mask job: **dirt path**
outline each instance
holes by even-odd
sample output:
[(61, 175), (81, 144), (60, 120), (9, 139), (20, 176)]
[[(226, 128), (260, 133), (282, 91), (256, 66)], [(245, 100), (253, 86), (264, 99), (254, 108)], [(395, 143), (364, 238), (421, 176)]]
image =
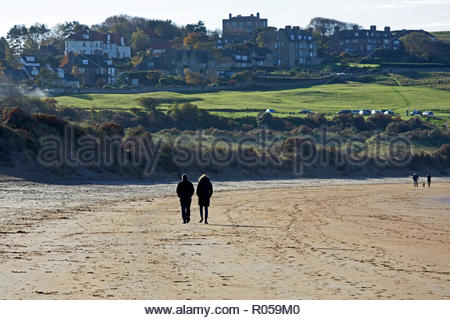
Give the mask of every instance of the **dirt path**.
[(299, 187), (228, 191), (224, 187), (215, 192), (209, 225), (198, 224), (197, 205), (193, 205), (192, 223), (185, 225), (181, 223), (177, 198), (158, 192), (151, 198), (135, 193), (131, 199), (111, 199), (106, 192), (103, 200), (69, 203), (58, 208), (51, 206), (30, 210), (31, 202), (13, 207), (14, 201), (1, 208), (0, 251), (0, 298), (22, 299), (234, 299), (450, 299), (450, 201), (450, 182), (434, 183), (433, 188), (416, 190), (404, 184), (359, 185)]

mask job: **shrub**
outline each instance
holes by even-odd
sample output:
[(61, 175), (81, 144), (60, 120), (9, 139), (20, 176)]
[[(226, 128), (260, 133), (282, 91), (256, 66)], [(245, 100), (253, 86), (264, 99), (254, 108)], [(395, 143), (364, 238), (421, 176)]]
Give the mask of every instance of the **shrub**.
[(109, 136), (123, 136), (124, 134), (124, 129), (121, 125), (111, 122), (105, 122), (99, 126), (100, 131), (104, 133)]
[(12, 109), (4, 109), (3, 112), (3, 123), (8, 126), (12, 128), (17, 128), (26, 129), (30, 127), (33, 123), (34, 121), (32, 117), (30, 115), (20, 108), (16, 108)]

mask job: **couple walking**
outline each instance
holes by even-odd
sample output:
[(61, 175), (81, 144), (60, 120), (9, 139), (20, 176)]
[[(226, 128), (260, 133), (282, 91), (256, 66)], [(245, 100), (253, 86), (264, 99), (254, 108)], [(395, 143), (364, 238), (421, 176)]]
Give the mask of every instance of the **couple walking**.
[[(196, 193), (198, 197), (198, 203), (200, 207), (200, 218), (201, 216), (200, 224), (204, 219), (205, 224), (208, 224), (208, 208), (210, 203), (210, 199), (213, 193), (213, 188), (209, 178), (205, 173), (199, 179)], [(186, 174), (181, 174), (182, 181), (178, 184), (177, 189), (177, 194), (180, 200), (183, 222), (184, 223), (190, 223), (190, 209), (192, 197), (194, 193), (194, 188), (193, 184), (189, 181)], [(203, 220), (203, 208), (205, 215)]]

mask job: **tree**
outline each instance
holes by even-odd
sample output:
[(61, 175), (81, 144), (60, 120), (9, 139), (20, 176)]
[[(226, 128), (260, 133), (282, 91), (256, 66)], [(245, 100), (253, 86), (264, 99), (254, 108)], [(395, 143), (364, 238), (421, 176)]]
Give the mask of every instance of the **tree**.
[(149, 71), (146, 76), (146, 77), (148, 80), (148, 84), (153, 86), (159, 83), (159, 78), (160, 80), (161, 76), (160, 72), (156, 71)]
[(433, 41), (430, 36), (422, 32), (413, 32), (400, 38), (403, 45), (404, 50), (411, 55), (422, 60), (446, 63), (449, 61), (450, 51), (449, 46), (442, 43), (438, 41)]
[(64, 40), (74, 31), (77, 26), (80, 26), (80, 23), (77, 21), (68, 21), (70, 22), (65, 22), (61, 24), (57, 24), (52, 30), (53, 34), (53, 38), (54, 37), (59, 40)]
[(190, 49), (201, 50), (207, 50), (212, 51), (214, 47), (214, 45), (212, 41), (204, 34), (195, 33), (191, 33), (185, 37), (183, 41), (184, 46)]
[(24, 39), (28, 31), (25, 25), (14, 25), (14, 27), (13, 27), (8, 31), (6, 39), (7, 39), (11, 49), (16, 53), (21, 53), (22, 51)]
[(253, 72), (249, 70), (245, 70), (245, 71), (235, 73), (231, 78), (232, 80), (236, 80), (238, 82), (251, 82), (253, 79)]
[(185, 26), (186, 33), (188, 34), (193, 33), (206, 34), (207, 32), (205, 25), (203, 21), (200, 21), (196, 24), (189, 24)]
[(9, 46), (7, 40), (3, 37), (1, 37), (0, 40), (0, 59), (5, 59), (6, 57), (6, 51)]
[(200, 73), (187, 71), (186, 73), (185, 71), (185, 80), (186, 84), (191, 85), (205, 85), (208, 83), (208, 79)]
[(337, 20), (328, 18), (320, 17), (316, 17), (310, 20), (308, 27), (313, 28), (314, 32), (318, 34), (322, 37), (328, 37), (334, 34), (335, 28), (338, 27), (344, 30), (349, 30), (356, 26), (360, 28), (357, 24), (344, 22)]
[(57, 74), (54, 72), (46, 68), (41, 68), (41, 70), (40, 71), (36, 77), (35, 82), (38, 86), (43, 87), (50, 87), (54, 85), (54, 81), (59, 79)]
[(309, 23), (308, 27), (313, 28), (313, 33), (316, 41), (317, 41), (319, 49), (328, 49), (329, 45), (329, 41), (330, 37), (334, 34), (336, 26), (337, 27), (342, 30), (349, 30), (356, 26), (359, 28), (362, 28), (356, 24), (344, 22), (333, 19), (320, 17), (314, 17)]
[(32, 25), (28, 28), (25, 36), (24, 49), (27, 53), (36, 54), (37, 54), (42, 41), (46, 39), (48, 36), (50, 31), (46, 26), (45, 24), (41, 24), (37, 23), (33, 25)]
[(148, 97), (142, 97), (138, 99), (138, 104), (143, 107), (143, 108), (149, 112), (152, 112), (156, 110), (156, 108), (159, 104), (159, 102), (155, 99)]
[(135, 67), (142, 63), (143, 59), (143, 56), (141, 55), (136, 55), (131, 58), (131, 62), (134, 67)]
[(273, 36), (276, 29), (275, 27), (267, 27), (257, 32), (256, 37), (256, 44), (260, 47), (267, 47), (268, 43)]
[(143, 30), (139, 29), (131, 35), (131, 46), (133, 50), (137, 52), (141, 51), (145, 51), (148, 47), (150, 40), (149, 36), (145, 34)]

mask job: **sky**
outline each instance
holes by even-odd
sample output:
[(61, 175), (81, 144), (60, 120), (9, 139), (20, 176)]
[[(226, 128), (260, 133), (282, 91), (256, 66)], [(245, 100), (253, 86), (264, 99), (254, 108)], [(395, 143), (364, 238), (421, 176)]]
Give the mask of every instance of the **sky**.
[(179, 25), (184, 25), (202, 20), (209, 30), (221, 29), (222, 19), (227, 18), (229, 13), (245, 15), (260, 12), (262, 18), (268, 18), (268, 25), (280, 28), (288, 25), (306, 27), (311, 18), (318, 16), (337, 19), (342, 21), (356, 23), (367, 28), (371, 25), (376, 25), (380, 29), (386, 26), (391, 26), (392, 30), (403, 29), (422, 29), (430, 31), (443, 31), (450, 30), (450, 0), (318, 0), (260, 0), (256, 1), (228, 0), (223, 1), (211, 0), (161, 0), (157, 1), (149, 0), (78, 0), (72, 1), (56, 0), (0, 0), (0, 36), (5, 36), (9, 29), (16, 24), (24, 24), (28, 26), (36, 22), (43, 23), (50, 27), (62, 22), (75, 20), (88, 25), (100, 23), (106, 18), (113, 15), (124, 14), (159, 19), (169, 19)]

